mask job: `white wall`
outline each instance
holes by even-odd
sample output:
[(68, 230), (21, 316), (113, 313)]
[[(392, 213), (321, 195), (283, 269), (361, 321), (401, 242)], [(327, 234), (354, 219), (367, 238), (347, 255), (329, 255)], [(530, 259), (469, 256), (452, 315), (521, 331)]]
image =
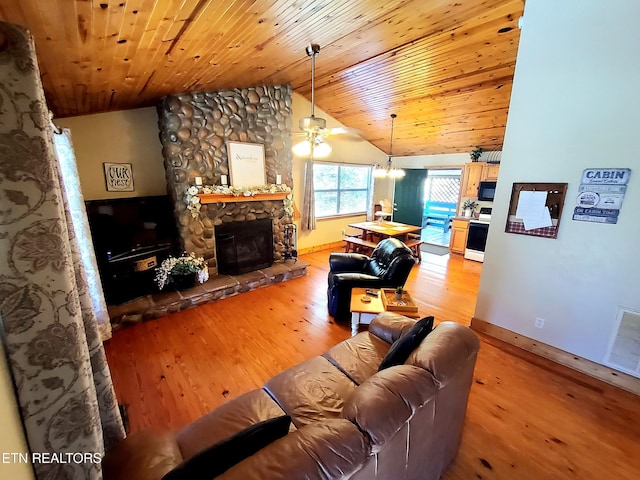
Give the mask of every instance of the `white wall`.
[[(384, 152), (364, 140), (342, 139), (338, 136), (327, 139), (332, 148), (332, 153), (325, 161), (341, 163), (353, 163), (371, 165), (386, 162), (387, 158)], [(348, 229), (348, 223), (360, 222), (366, 220), (364, 215), (326, 219), (317, 219), (316, 230), (309, 232), (302, 232), (298, 227), (298, 250), (339, 241), (343, 238), (342, 229)], [(294, 156), (293, 167), (294, 193), (295, 206), (301, 211), (302, 205), (304, 178), (304, 165), (305, 159)], [(297, 132), (299, 119), (310, 115), (312, 105), (304, 97), (294, 92), (293, 97), (292, 110), (293, 132)], [(388, 180), (376, 180), (374, 191), (374, 202), (388, 197), (389, 185)], [(344, 126), (324, 112), (316, 107), (315, 115), (326, 119), (328, 128)], [(292, 144), (298, 143), (302, 138), (294, 136)]]
[(464, 164), (470, 161), (469, 153), (459, 153), (457, 154), (422, 155), (410, 156), (394, 156), (393, 161), (394, 166), (404, 168), (417, 168), (438, 167), (442, 166), (451, 167), (457, 167), (462, 168)]
[[(9, 454), (13, 453), (25, 454), (29, 453), (24, 436), (18, 408), (6, 361), (5, 353), (1, 341), (0, 344), (0, 417), (2, 420), (2, 432), (0, 435), (0, 454)], [(5, 464), (0, 456), (0, 478), (5, 479), (25, 480), (34, 478), (30, 464), (12, 461), (13, 457), (12, 455)]]
[[(155, 195), (165, 195), (167, 191), (161, 144), (159, 138), (158, 119), (155, 107), (144, 108), (57, 119), (56, 124), (70, 129), (80, 177), (82, 192), (85, 200)], [(132, 163), (135, 192), (107, 192), (105, 184), (103, 162)]]
[[(603, 364), (619, 305), (640, 311), (640, 258), (635, 249), (640, 233), (636, 208), (640, 203), (640, 173), (638, 158), (638, 127), (640, 123), (640, 56), (637, 51), (640, 40), (640, 1), (620, 0), (605, 3), (598, 0), (528, 0), (526, 5), (496, 197), (475, 315), (478, 318)], [(512, 182), (565, 182), (569, 184), (558, 236), (556, 240), (503, 233)], [(608, 225), (573, 221), (571, 217), (583, 168), (628, 167), (633, 170), (617, 225)], [(533, 328), (536, 316), (547, 319), (543, 330)]]

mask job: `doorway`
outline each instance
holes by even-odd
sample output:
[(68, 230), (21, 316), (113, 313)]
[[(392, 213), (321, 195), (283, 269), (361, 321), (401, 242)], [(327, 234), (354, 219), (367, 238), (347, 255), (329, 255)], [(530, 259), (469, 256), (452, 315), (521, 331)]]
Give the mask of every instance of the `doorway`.
[(400, 223), (418, 226), (422, 226), (423, 210), (423, 204), (425, 181), (427, 177), (427, 171), (424, 169), (405, 169), (405, 176), (396, 179), (394, 189), (394, 203), (393, 220)]
[(428, 169), (424, 186), (423, 211), (421, 239), (428, 244), (440, 246), (449, 248), (452, 220), (457, 213), (457, 209), (460, 190), (462, 170), (458, 168), (447, 169), (441, 168)]
[(394, 197), (394, 210), (393, 219), (398, 222), (422, 227), (421, 234), (421, 240), (428, 244), (446, 248), (448, 253), (452, 220), (456, 214), (461, 185), (462, 168), (432, 168), (430, 169), (405, 169), (406, 176), (395, 180)]

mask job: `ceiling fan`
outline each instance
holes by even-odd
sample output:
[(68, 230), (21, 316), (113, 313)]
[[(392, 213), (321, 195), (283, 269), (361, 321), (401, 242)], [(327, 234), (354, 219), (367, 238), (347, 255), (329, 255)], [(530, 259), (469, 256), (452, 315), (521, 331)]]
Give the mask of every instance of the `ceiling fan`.
[(332, 135), (347, 134), (355, 134), (355, 130), (340, 127), (334, 128), (326, 128), (326, 119), (315, 116), (315, 58), (318, 54), (321, 47), (317, 44), (311, 44), (306, 47), (305, 52), (311, 59), (312, 66), (311, 91), (311, 116), (300, 119), (299, 124), (299, 128), (303, 131), (297, 134), (307, 137), (301, 142), (293, 146), (292, 150), (295, 155), (303, 157), (324, 158), (328, 156), (332, 150), (330, 145), (324, 141), (324, 138)]

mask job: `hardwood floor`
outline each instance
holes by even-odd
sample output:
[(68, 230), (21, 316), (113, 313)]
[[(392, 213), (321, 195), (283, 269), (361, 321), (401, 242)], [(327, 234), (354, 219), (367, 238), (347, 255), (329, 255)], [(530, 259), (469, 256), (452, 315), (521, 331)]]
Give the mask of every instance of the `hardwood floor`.
[[(302, 256), (310, 264), (307, 276), (120, 330), (105, 345), (119, 402), (127, 404), (132, 432), (145, 428), (177, 429), (230, 399), (262, 385), (274, 374), (321, 353), (350, 335), (350, 325), (337, 324), (328, 316), (326, 306), (326, 276), (328, 268), (328, 250)], [(451, 480), (484, 479), (640, 479), (640, 399), (636, 396), (489, 337), (481, 336), (482, 342), (469, 402), (465, 428), (459, 454), (444, 478)], [(413, 269), (406, 286), (419, 305), (421, 315), (434, 314), (437, 322), (448, 319), (468, 325), (475, 309), (481, 264), (464, 260), (458, 255), (440, 257), (424, 253), (422, 264)]]

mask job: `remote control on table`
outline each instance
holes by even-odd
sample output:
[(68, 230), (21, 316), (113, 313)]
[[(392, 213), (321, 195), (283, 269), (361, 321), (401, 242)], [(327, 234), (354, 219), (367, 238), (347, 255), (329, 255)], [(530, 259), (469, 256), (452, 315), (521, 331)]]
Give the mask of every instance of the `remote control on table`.
[(378, 296), (378, 292), (374, 290), (368, 289), (367, 290), (366, 288), (365, 293), (370, 296), (376, 297)]

